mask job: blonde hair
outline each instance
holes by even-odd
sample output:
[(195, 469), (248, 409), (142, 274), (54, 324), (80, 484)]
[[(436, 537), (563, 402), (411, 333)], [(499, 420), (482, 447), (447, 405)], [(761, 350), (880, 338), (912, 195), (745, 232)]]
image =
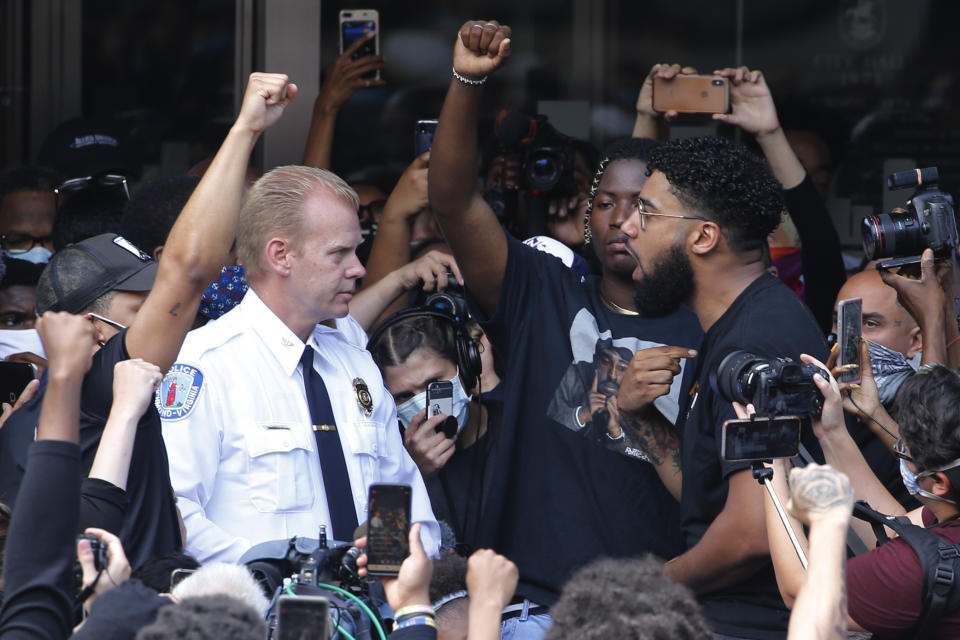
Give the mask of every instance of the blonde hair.
[(336, 199), (348, 204), (356, 211), (359, 206), (359, 199), (355, 191), (341, 178), (328, 170), (292, 165), (276, 167), (256, 181), (247, 192), (239, 214), (237, 234), (237, 251), (240, 261), (248, 271), (264, 271), (266, 267), (263, 252), (265, 246), (270, 237), (281, 236), (289, 238), (297, 245), (302, 225), (304, 204), (314, 195), (326, 191)]

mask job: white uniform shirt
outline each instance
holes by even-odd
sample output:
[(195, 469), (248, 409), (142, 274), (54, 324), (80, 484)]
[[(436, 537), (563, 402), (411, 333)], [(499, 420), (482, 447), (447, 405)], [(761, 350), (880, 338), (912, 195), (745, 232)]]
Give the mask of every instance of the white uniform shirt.
[[(235, 562), (252, 544), (297, 536), (316, 537), (322, 523), (332, 539), (332, 529), (300, 365), (304, 344), (250, 289), (235, 310), (188, 334), (177, 360), (157, 391), (156, 403), (162, 419), (172, 483), (187, 532), (187, 551), (203, 563), (211, 561)], [(440, 534), (421, 475), (403, 445), (397, 425), (396, 407), (366, 346), (367, 336), (356, 320), (349, 316), (336, 321), (336, 329), (318, 324), (307, 343), (315, 349), (314, 366), (327, 387), (343, 449), (359, 523), (367, 519), (368, 485), (379, 482), (407, 484), (412, 487), (412, 522), (421, 522), (422, 540), (428, 555), (438, 554)], [(372, 414), (366, 416), (352, 382), (358, 377), (365, 382), (372, 398)]]

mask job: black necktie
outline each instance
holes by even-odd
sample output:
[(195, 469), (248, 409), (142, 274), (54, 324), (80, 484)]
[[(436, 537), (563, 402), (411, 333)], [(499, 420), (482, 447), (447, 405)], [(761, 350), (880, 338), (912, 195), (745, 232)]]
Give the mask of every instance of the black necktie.
[(333, 532), (333, 538), (339, 541), (349, 542), (353, 540), (353, 533), (358, 525), (348, 472), (329, 396), (322, 378), (313, 368), (314, 349), (306, 344), (301, 360), (305, 390), (318, 452)]

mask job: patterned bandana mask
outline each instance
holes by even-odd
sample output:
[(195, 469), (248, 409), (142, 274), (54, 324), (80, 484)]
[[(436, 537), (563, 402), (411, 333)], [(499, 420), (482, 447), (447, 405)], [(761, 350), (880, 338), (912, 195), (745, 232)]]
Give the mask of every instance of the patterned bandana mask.
[(201, 314), (210, 319), (216, 319), (232, 309), (240, 302), (247, 290), (247, 283), (245, 277), (245, 271), (242, 265), (224, 266), (219, 276), (202, 294), (199, 310)]
[(879, 398), (882, 404), (886, 406), (893, 400), (899, 387), (907, 377), (916, 372), (916, 366), (902, 354), (872, 341), (868, 341), (872, 372), (879, 392)]

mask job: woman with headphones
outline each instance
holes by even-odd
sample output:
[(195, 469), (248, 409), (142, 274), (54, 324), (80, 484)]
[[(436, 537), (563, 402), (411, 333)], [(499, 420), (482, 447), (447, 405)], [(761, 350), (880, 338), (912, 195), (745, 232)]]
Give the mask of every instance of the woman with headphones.
[[(456, 316), (435, 307), (418, 307), (399, 312), (386, 320), (371, 336), (368, 347), (381, 370), (385, 384), (397, 403), (398, 418), (404, 433), (404, 444), (421, 471), (426, 483), (436, 517), (452, 527), (462, 551), (467, 551), (475, 542), (491, 450), (495, 445), (497, 428), (503, 409), (497, 401), (479, 402), (479, 391), (481, 364), (478, 348), (480, 341), (473, 338), (465, 323)], [(452, 408), (449, 415), (442, 414), (427, 419), (427, 388), (430, 383), (448, 381), (452, 388)]]

